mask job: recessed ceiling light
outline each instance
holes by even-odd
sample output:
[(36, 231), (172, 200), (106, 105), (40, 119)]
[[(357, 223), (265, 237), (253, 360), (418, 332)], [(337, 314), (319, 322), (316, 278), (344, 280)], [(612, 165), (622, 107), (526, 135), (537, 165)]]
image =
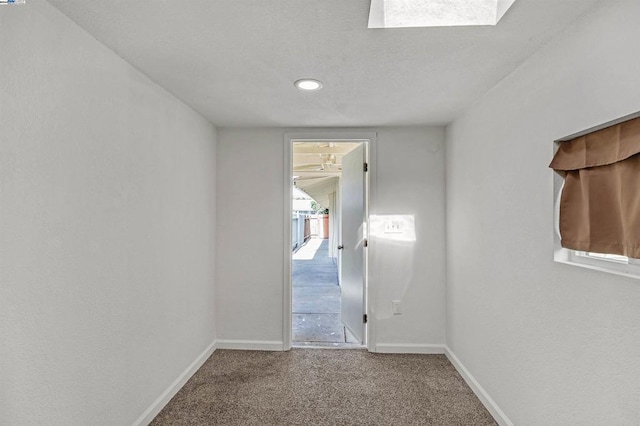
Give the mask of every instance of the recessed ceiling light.
[(311, 91), (318, 90), (322, 88), (322, 84), (319, 80), (304, 78), (306, 79), (300, 79), (294, 82), (294, 84), (298, 89), (307, 91)]

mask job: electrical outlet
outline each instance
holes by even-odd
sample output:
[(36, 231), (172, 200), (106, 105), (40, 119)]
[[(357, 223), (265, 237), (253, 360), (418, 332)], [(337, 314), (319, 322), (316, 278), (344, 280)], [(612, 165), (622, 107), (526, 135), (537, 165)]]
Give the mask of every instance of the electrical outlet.
[(392, 314), (394, 315), (398, 315), (402, 314), (402, 310), (401, 301), (399, 300), (393, 300), (392, 303)]
[(386, 234), (390, 234), (403, 233), (402, 227), (402, 223), (399, 221), (393, 220), (395, 221), (386, 221), (384, 225), (384, 233)]

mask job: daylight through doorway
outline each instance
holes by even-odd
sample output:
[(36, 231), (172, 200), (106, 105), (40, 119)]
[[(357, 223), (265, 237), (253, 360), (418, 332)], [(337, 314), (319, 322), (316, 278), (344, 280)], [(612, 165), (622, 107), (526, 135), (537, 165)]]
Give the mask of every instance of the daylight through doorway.
[[(364, 182), (363, 167), (365, 142), (359, 141), (325, 141), (292, 142), (292, 216), (291, 229), (292, 235), (291, 268), (291, 342), (293, 346), (361, 348), (365, 340), (360, 324), (353, 325), (354, 317), (362, 319), (365, 310), (364, 301), (365, 288), (364, 257), (357, 258), (359, 249), (364, 251), (362, 243), (354, 242), (352, 234), (361, 232), (366, 223), (366, 208), (345, 210), (345, 206), (352, 206), (355, 199), (366, 200), (366, 187), (362, 186), (354, 193), (354, 179)], [(344, 199), (342, 192), (345, 187), (350, 189), (350, 199)], [(343, 159), (348, 166), (348, 180), (343, 175)], [(343, 218), (349, 217), (347, 229), (342, 228)], [(360, 169), (360, 174), (353, 174), (353, 167)], [(354, 158), (361, 163), (354, 167)], [(345, 264), (349, 274), (345, 277)], [(363, 265), (354, 268), (354, 263)]]

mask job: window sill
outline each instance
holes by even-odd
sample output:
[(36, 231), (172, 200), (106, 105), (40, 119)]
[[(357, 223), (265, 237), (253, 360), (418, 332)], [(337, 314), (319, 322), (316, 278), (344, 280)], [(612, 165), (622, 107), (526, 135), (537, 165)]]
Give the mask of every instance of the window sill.
[(640, 264), (628, 264), (615, 261), (605, 260), (595, 258), (591, 258), (577, 255), (573, 250), (563, 248), (555, 249), (554, 256), (554, 261), (560, 263), (579, 267), (616, 275), (623, 276), (629, 278), (640, 279)]

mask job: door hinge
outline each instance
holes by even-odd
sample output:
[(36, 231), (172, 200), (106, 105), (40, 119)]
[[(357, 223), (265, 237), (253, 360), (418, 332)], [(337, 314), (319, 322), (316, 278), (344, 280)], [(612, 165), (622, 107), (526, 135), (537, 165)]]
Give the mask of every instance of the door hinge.
[(364, 172), (368, 172), (368, 163), (364, 163), (363, 166), (363, 170)]
[(363, 246), (366, 247), (368, 247), (368, 240), (365, 238), (363, 242)]
[(363, 317), (363, 323), (367, 323), (368, 321), (368, 319), (367, 314), (364, 314)]

